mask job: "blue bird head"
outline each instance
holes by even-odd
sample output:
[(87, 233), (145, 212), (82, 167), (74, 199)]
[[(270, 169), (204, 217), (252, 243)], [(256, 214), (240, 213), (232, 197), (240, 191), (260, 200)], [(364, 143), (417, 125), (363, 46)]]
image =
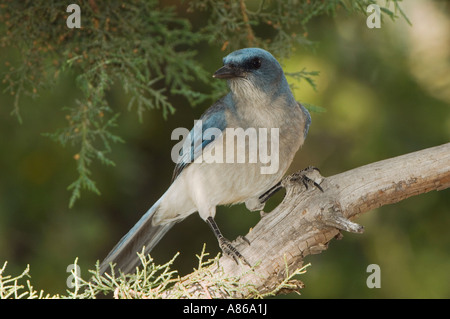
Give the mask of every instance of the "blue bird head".
[(275, 91), (279, 91), (280, 88), (284, 89), (289, 88), (280, 64), (268, 51), (258, 48), (246, 48), (232, 52), (223, 59), (223, 66), (214, 73), (213, 77), (220, 79), (228, 79), (232, 91), (245, 83), (250, 83), (256, 88), (267, 93)]

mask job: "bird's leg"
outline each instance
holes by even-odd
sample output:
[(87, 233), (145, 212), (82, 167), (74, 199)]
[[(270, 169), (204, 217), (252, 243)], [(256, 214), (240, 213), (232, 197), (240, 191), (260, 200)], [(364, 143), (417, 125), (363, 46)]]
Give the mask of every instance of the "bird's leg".
[[(323, 179), (324, 178), (320, 176), (320, 171), (317, 167), (310, 166), (306, 168), (297, 173), (295, 173), (291, 175), (286, 178), (286, 181), (301, 181), (307, 190), (308, 189), (310, 185), (311, 187), (315, 187), (321, 191), (322, 192), (324, 192), (322, 188), (319, 184)], [(320, 177), (317, 181), (319, 182), (317, 182), (313, 179), (314, 177), (310, 177), (306, 176), (309, 174), (313, 176), (314, 173)], [(282, 183), (283, 185), (283, 180)]]
[(239, 261), (240, 260), (245, 264), (250, 267), (252, 267), (251, 266), (235, 247), (231, 245), (231, 242), (223, 236), (216, 223), (214, 219), (211, 216), (206, 219), (206, 221), (213, 231), (218, 241), (220, 247), (224, 255), (226, 255), (233, 258), (237, 264)]
[(283, 187), (281, 184), (281, 181), (280, 181), (272, 187), (259, 197), (259, 200), (261, 204), (266, 202), (266, 201)]
[[(259, 206), (263, 208), (265, 205), (265, 204), (269, 199), (271, 197), (283, 187), (280, 180), (280, 182), (279, 182), (273, 186), (263, 194), (257, 198), (257, 200), (259, 204)], [(268, 214), (261, 209), (260, 212), (260, 217), (262, 218)]]

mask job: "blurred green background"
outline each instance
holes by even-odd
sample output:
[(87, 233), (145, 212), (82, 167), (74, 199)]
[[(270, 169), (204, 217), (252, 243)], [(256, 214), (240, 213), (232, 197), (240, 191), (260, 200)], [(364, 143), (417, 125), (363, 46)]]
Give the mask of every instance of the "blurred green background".
[[(74, 163), (77, 150), (69, 146), (65, 148), (41, 135), (67, 125), (62, 107), (73, 103), (80, 95), (72, 74), (66, 73), (56, 85), (35, 99), (24, 97), (21, 101), (23, 124), (10, 115), (14, 97), (0, 93), (0, 264), (8, 260), (7, 274), (18, 275), (30, 263), (33, 286), (49, 293), (65, 293), (68, 267), (78, 256), (83, 276), (87, 277), (96, 260), (102, 260), (110, 250), (169, 186), (174, 166), (170, 158), (171, 149), (176, 142), (170, 139), (172, 129), (191, 126), (210, 104), (205, 103), (193, 108), (182, 99), (172, 101), (177, 107), (176, 113), (164, 120), (159, 110), (145, 112), (142, 123), (138, 122), (136, 113), (127, 111), (127, 96), (118, 84), (107, 95), (113, 109), (122, 112), (115, 133), (126, 141), (122, 144), (115, 144), (110, 156), (117, 166), (107, 167), (95, 162), (91, 168), (101, 196), (86, 191), (72, 209), (68, 208), (70, 193), (66, 188), (77, 176)], [(310, 22), (308, 39), (319, 42), (314, 51), (298, 47), (292, 57), (281, 62), (287, 72), (304, 69), (320, 71), (315, 92), (306, 82), (296, 83), (295, 97), (300, 101), (323, 107), (325, 112), (312, 114), (312, 123), (307, 140), (290, 168), (291, 173), (312, 164), (320, 168), (323, 175), (328, 176), (372, 162), (449, 142), (450, 130), (450, 9), (447, 1), (413, 0), (401, 5), (413, 26), (408, 25), (404, 20), (385, 21), (380, 29), (368, 29), (365, 16), (341, 13), (334, 17), (323, 17)], [(450, 190), (421, 195), (365, 214), (357, 222), (365, 226), (364, 235), (345, 234), (341, 241), (332, 241), (327, 252), (305, 258), (312, 265), (300, 279), (305, 283), (301, 298), (450, 298)], [(166, 263), (177, 251), (182, 252), (173, 265), (182, 275), (189, 273), (197, 264), (196, 254), (200, 253), (204, 242), (213, 257), (219, 250), (214, 235), (198, 215), (194, 214), (173, 228), (151, 253), (157, 263)], [(218, 208), (217, 221), (225, 236), (231, 239), (244, 234), (259, 220), (259, 214), (248, 212), (243, 205)], [(204, 44), (198, 48), (198, 58), (212, 74), (220, 66), (223, 53)], [(381, 268), (381, 289), (369, 289), (366, 285), (368, 264), (378, 264)], [(5, 56), (10, 54), (7, 48), (0, 48), (0, 73), (6, 72)], [(269, 203), (273, 208), (280, 195)], [(0, 92), (6, 88), (0, 82)]]

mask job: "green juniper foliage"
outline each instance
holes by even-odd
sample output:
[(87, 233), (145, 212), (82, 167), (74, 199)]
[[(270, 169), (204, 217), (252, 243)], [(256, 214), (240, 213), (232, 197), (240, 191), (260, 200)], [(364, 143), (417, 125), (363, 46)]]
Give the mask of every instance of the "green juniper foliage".
[(294, 278), (305, 273), (309, 263), (293, 272), (286, 271), (284, 278), (279, 284), (270, 291), (262, 292), (257, 291), (252, 284), (239, 283), (239, 277), (229, 277), (222, 271), (211, 272), (211, 266), (218, 266), (219, 254), (214, 258), (209, 258), (204, 245), (201, 254), (197, 255), (198, 261), (198, 266), (189, 276), (180, 278), (176, 270), (172, 270), (171, 267), (178, 254), (169, 261), (162, 265), (155, 264), (150, 255), (139, 254), (142, 265), (134, 274), (120, 275), (99, 274), (99, 264), (97, 263), (95, 270), (89, 270), (91, 277), (87, 280), (83, 279), (76, 269), (79, 269), (77, 265), (78, 257), (74, 263), (71, 272), (71, 287), (67, 291), (66, 295), (57, 294), (53, 295), (46, 293), (42, 290), (38, 291), (31, 285), (30, 265), (18, 276), (6, 275), (7, 261), (0, 269), (0, 299), (94, 299), (106, 294), (116, 299), (139, 299), (174, 298), (178, 299), (204, 297), (205, 291), (204, 286), (200, 291), (189, 289), (192, 285), (201, 282), (209, 287), (218, 287), (229, 296), (244, 296), (248, 298), (262, 298), (270, 296), (274, 296), (287, 290), (299, 293), (298, 289), (302, 286), (298, 280)]
[[(160, 109), (164, 118), (176, 111), (169, 99), (175, 95), (184, 97), (187, 104), (194, 106), (205, 101), (212, 101), (225, 91), (224, 83), (220, 81), (209, 82), (210, 75), (197, 57), (196, 47), (200, 44), (208, 43), (212, 49), (220, 49), (226, 53), (239, 48), (253, 46), (267, 49), (280, 59), (286, 58), (296, 47), (313, 48), (315, 43), (308, 38), (308, 22), (317, 17), (334, 14), (340, 9), (350, 13), (366, 13), (367, 6), (376, 1), (368, 0), (349, 1), (343, 0), (311, 1), (307, 0), (272, 1), (250, 1), (202, 0), (181, 2), (177, 8), (165, 5), (163, 1), (125, 1), (111, 0), (106, 3), (94, 0), (80, 2), (81, 14), (81, 29), (71, 29), (66, 26), (68, 1), (29, 0), (25, 1), (3, 0), (0, 4), (0, 48), (15, 47), (17, 55), (5, 62), (8, 70), (1, 78), (6, 85), (5, 93), (15, 96), (11, 111), (21, 123), (20, 97), (27, 95), (37, 98), (42, 90), (54, 87), (63, 73), (73, 74), (76, 78), (76, 84), (81, 93), (81, 98), (61, 107), (66, 113), (67, 125), (47, 135), (64, 146), (68, 144), (75, 149), (74, 156), (78, 177), (68, 188), (72, 192), (69, 207), (81, 196), (82, 189), (100, 193), (92, 177), (91, 166), (94, 160), (113, 167), (113, 162), (108, 157), (114, 143), (123, 142), (122, 138), (114, 133), (120, 111), (111, 109), (106, 96), (114, 84), (121, 86), (129, 98), (127, 109), (134, 110), (141, 121), (144, 111), (152, 109)], [(303, 70), (289, 74), (295, 81), (304, 80), (315, 88), (313, 78), (318, 72)], [(396, 1), (386, 1), (382, 12), (394, 20), (398, 12), (407, 20)], [(209, 92), (199, 92), (194, 85), (200, 81), (210, 86)], [(390, 3), (394, 3), (395, 12), (387, 9)]]

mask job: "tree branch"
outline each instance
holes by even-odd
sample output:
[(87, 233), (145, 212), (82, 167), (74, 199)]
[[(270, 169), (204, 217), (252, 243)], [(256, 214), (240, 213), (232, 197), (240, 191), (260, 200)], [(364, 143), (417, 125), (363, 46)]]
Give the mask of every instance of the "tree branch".
[[(218, 264), (211, 265), (208, 273), (212, 276), (219, 273), (237, 277), (238, 283), (246, 287), (251, 283), (251, 288), (230, 292), (223, 291), (217, 284), (208, 284), (216, 281), (205, 278), (183, 288), (189, 290), (190, 294), (199, 298), (243, 298), (254, 295), (255, 290), (261, 294), (271, 291), (291, 273), (301, 267), (306, 255), (319, 253), (327, 248), (330, 240), (340, 236), (340, 231), (362, 232), (364, 228), (351, 221), (361, 214), (382, 206), (398, 202), (407, 198), (434, 190), (444, 190), (450, 186), (450, 142), (443, 145), (422, 150), (360, 167), (332, 176), (324, 178), (314, 171), (310, 178), (319, 183), (324, 193), (313, 187), (306, 187), (298, 178), (300, 172), (286, 177), (282, 183), (286, 190), (286, 195), (282, 203), (269, 214), (265, 214), (258, 224), (245, 236), (251, 244), (246, 244), (241, 238), (232, 242), (236, 247), (254, 267), (253, 271), (248, 266), (238, 265), (232, 260), (226, 257), (221, 257)], [(181, 282), (190, 282), (190, 275), (186, 275)]]

